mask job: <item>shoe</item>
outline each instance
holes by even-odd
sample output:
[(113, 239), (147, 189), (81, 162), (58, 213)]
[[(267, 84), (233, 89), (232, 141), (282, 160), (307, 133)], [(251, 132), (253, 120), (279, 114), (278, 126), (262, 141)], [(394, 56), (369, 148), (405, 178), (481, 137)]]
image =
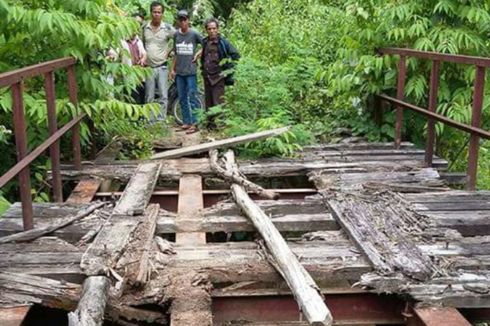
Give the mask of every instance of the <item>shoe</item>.
[(185, 124), (181, 126), (180, 125), (180, 129), (185, 130), (187, 130), (193, 126), (191, 125)]
[(195, 126), (191, 126), (186, 132), (186, 134), (191, 134), (195, 133), (199, 131), (197, 127)]

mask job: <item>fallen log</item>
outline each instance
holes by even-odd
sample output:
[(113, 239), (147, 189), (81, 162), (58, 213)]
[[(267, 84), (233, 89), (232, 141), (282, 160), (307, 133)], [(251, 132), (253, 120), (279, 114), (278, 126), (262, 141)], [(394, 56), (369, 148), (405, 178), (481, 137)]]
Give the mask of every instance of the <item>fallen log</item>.
[(206, 152), (210, 150), (224, 147), (228, 147), (257, 140), (275, 136), (279, 135), (289, 130), (289, 127), (283, 127), (281, 128), (259, 132), (241, 136), (206, 143), (202, 144), (189, 146), (156, 154), (151, 157), (151, 159), (163, 159), (178, 158), (183, 156), (196, 154)]
[(218, 162), (218, 151), (215, 149), (209, 151), (210, 163), (211, 169), (215, 172), (221, 176), (226, 180), (230, 182), (238, 184), (244, 187), (248, 190), (251, 191), (264, 198), (271, 199), (277, 199), (280, 197), (279, 193), (275, 192), (271, 190), (267, 190), (256, 184), (248, 180), (237, 170), (227, 170), (221, 167)]
[[(274, 266), (286, 281), (294, 295), (302, 311), (311, 325), (332, 325), (333, 319), (316, 284), (313, 279), (299, 262), (298, 258), (295, 256), (279, 232), (274, 226), (269, 218), (250, 198), (242, 186), (235, 184), (231, 186), (232, 194), (237, 204), (241, 209), (250, 219), (263, 238), (267, 247), (271, 253), (274, 259)], [(225, 155), (226, 161), (225, 161), (227, 170), (232, 171), (237, 169), (232, 151), (228, 151)]]
[(110, 285), (109, 279), (104, 276), (94, 276), (86, 279), (83, 286), (82, 296), (75, 311), (68, 314), (69, 326), (98, 326), (103, 325), (105, 308), (108, 298), (108, 292)]
[(97, 209), (100, 208), (106, 204), (105, 202), (100, 202), (92, 205), (82, 210), (77, 214), (75, 216), (67, 218), (60, 222), (38, 229), (34, 229), (18, 233), (0, 238), (0, 244), (12, 242), (22, 242), (31, 241), (36, 239), (44, 235), (51, 233), (85, 217), (89, 215)]

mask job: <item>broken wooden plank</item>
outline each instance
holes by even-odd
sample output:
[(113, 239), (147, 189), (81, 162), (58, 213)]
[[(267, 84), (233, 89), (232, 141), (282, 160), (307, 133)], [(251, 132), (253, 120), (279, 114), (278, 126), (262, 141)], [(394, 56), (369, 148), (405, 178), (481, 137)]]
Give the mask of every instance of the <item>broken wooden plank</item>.
[[(231, 187), (233, 196), (237, 204), (252, 221), (254, 225), (260, 233), (273, 257), (274, 266), (286, 281), (294, 294), (302, 312), (311, 325), (331, 325), (333, 321), (331, 314), (324, 302), (321, 294), (314, 280), (302, 266), (285, 241), (264, 212), (252, 201), (241, 185), (233, 184)], [(226, 153), (226, 160), (227, 170), (237, 170), (232, 150)]]
[(91, 214), (96, 210), (107, 204), (103, 202), (101, 204), (100, 202), (92, 205), (85, 209), (83, 209), (74, 216), (58, 221), (59, 223), (47, 226), (43, 228), (37, 228), (7, 236), (0, 238), (0, 244), (11, 242), (17, 242), (30, 241), (40, 237), (44, 235), (49, 234), (68, 225), (85, 217)]
[(383, 184), (393, 184), (403, 186), (436, 187), (440, 188), (444, 183), (439, 179), (439, 175), (437, 171), (431, 168), (425, 168), (412, 171), (384, 171), (380, 168), (379, 171), (369, 171), (366, 173), (351, 173), (331, 174), (326, 171), (316, 171), (309, 174), (310, 180), (314, 182), (317, 189), (338, 188), (342, 190), (351, 190), (362, 189), (364, 184), (380, 183)]
[(184, 156), (207, 152), (212, 149), (235, 146), (236, 145), (245, 143), (266, 138), (277, 136), (289, 130), (289, 127), (283, 127), (281, 128), (259, 132), (241, 136), (205, 143), (197, 145), (194, 145), (175, 150), (171, 150), (156, 154), (152, 156), (152, 159), (163, 159), (176, 158)]
[[(204, 205), (202, 191), (202, 178), (198, 175), (185, 175), (180, 180), (179, 187), (178, 214), (176, 220), (176, 225), (178, 226), (181, 220), (192, 221), (189, 223), (194, 223), (199, 224), (202, 219), (202, 210)], [(206, 244), (206, 234), (202, 232), (184, 232), (176, 234), (176, 243), (185, 245)]]
[(147, 207), (148, 212), (138, 225), (132, 234), (129, 242), (125, 249), (124, 253), (117, 263), (116, 265), (116, 269), (121, 270), (120, 275), (131, 285), (139, 287), (145, 285), (149, 279), (149, 259), (150, 251), (155, 232), (159, 208), (159, 204), (152, 204)]
[(159, 173), (161, 168), (161, 164), (155, 163), (147, 163), (139, 166), (135, 173), (126, 187), (114, 210), (114, 214), (123, 215), (142, 215), (149, 202), (154, 188), (158, 179)]
[(409, 277), (422, 280), (428, 279), (435, 272), (436, 268), (430, 258), (418, 249), (414, 242), (415, 239), (421, 239), (425, 229), (430, 226), (427, 217), (412, 212), (401, 200), (391, 193), (384, 193), (372, 194), (368, 192), (348, 193), (323, 193), (334, 217), (361, 251), (365, 253), (374, 268), (383, 274), (392, 274), (399, 270)]
[(69, 326), (99, 326), (103, 324), (106, 304), (108, 299), (108, 293), (110, 285), (110, 282), (108, 278), (104, 276), (91, 276), (85, 280), (81, 297), (76, 310), (68, 314)]
[[(0, 301), (6, 301), (14, 303), (32, 303), (54, 308), (70, 311), (75, 309), (79, 300), (82, 290), (82, 286), (78, 284), (69, 283), (63, 280), (59, 281), (41, 277), (19, 273), (12, 273), (0, 272)], [(132, 320), (161, 323), (167, 323), (167, 318), (164, 313), (131, 307), (122, 305), (114, 298), (109, 298), (108, 305), (106, 311), (106, 319), (116, 322), (121, 320), (132, 321)]]
[(424, 305), (441, 305), (446, 307), (465, 308), (488, 308), (490, 305), (490, 280), (488, 276), (479, 274), (463, 273), (456, 276), (446, 277), (437, 277), (425, 282), (414, 282), (401, 275), (382, 276), (370, 273), (362, 276), (358, 285), (373, 289), (380, 293), (392, 293), (407, 294)]

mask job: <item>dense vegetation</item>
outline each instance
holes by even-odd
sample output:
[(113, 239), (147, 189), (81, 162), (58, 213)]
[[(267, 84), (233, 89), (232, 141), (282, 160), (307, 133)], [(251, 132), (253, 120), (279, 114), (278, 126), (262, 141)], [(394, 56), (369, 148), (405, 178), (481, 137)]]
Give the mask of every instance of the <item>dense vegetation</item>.
[[(251, 1), (199, 0), (167, 1), (166, 21), (173, 22), (173, 15), (178, 8), (189, 8), (194, 15), (195, 27), (202, 31), (201, 22), (210, 15), (220, 16), (224, 24), (223, 32), (240, 50), (242, 58), (236, 69), (236, 85), (228, 89), (227, 105), (213, 110), (221, 134), (233, 135), (285, 125), (294, 125), (293, 131), (282, 137), (251, 144), (241, 149), (243, 155), (292, 155), (299, 146), (320, 139), (330, 139), (337, 128), (348, 127), (357, 135), (363, 135), (372, 140), (390, 140), (393, 135), (393, 113), (387, 112), (381, 127), (374, 124), (371, 115), (373, 95), (382, 92), (393, 94), (396, 77), (396, 57), (377, 57), (375, 49), (382, 46), (406, 47), (424, 50), (485, 56), (490, 55), (490, 4), (486, 1), (450, 0), (356, 0), (255, 0)], [(148, 12), (150, 0), (0, 0), (0, 72), (68, 55), (76, 57), (80, 63), (77, 69), (79, 87), (80, 109), (88, 113), (95, 124), (97, 134), (90, 135), (87, 125), (83, 127), (84, 145), (95, 139), (102, 145), (116, 135), (122, 135), (130, 144), (130, 156), (148, 155), (152, 138), (158, 128), (147, 131), (143, 123), (133, 122), (148, 115), (153, 106), (138, 106), (131, 104), (127, 94), (148, 73), (145, 69), (126, 66), (106, 59), (106, 49), (117, 47), (119, 41), (138, 31), (137, 24), (123, 15), (139, 11)], [(474, 68), (445, 64), (442, 69), (438, 111), (458, 121), (469, 122), (471, 109)], [(30, 149), (47, 136), (45, 104), (41, 78), (26, 82), (25, 104), (29, 123), (28, 133)], [(5, 154), (0, 158), (0, 175), (14, 164), (15, 154), (11, 132), (11, 102), (9, 89), (0, 89), (0, 151)], [(451, 160), (453, 169), (465, 170), (467, 135), (438, 125), (438, 153)], [(430, 63), (418, 60), (409, 60), (406, 94), (408, 101), (426, 107)], [(77, 113), (68, 103), (63, 72), (57, 75), (58, 114), (61, 125)], [(404, 132), (407, 138), (419, 144), (423, 143), (425, 120), (407, 112)], [(43, 157), (32, 167), (36, 181), (36, 200), (46, 200), (49, 189), (44, 181), (49, 162)], [(490, 143), (483, 141), (480, 156), (479, 183), (480, 188), (490, 188)], [(490, 129), (489, 93), (490, 83), (487, 83), (484, 113), (484, 128)], [(12, 200), (13, 189), (3, 188)], [(108, 76), (115, 76), (114, 86), (108, 82)]]

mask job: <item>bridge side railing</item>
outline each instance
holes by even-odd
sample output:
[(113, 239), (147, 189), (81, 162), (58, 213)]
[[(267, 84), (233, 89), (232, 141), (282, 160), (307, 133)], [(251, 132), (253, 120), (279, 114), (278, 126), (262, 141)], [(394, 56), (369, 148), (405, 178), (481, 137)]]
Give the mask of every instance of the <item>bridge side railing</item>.
[[(408, 109), (419, 113), (425, 116), (428, 120), (425, 161), (427, 166), (432, 166), (432, 160), (434, 152), (435, 134), (435, 122), (440, 122), (468, 133), (470, 134), (469, 154), (467, 176), (468, 174), (467, 189), (472, 190), (476, 189), (479, 146), (480, 138), (490, 139), (490, 132), (480, 128), (484, 93), (486, 67), (490, 67), (490, 58), (419, 51), (410, 49), (396, 48), (382, 48), (377, 51), (383, 55), (398, 55), (400, 58), (398, 65), (397, 90), (396, 98), (384, 94), (378, 96), (381, 99), (396, 105), (395, 139), (395, 147), (399, 149), (402, 139), (403, 115), (403, 109)], [(447, 62), (461, 64), (474, 65), (476, 68), (476, 77), (474, 83), (474, 88), (472, 110), (471, 125), (465, 124), (451, 119), (440, 114), (436, 113), (439, 82), (439, 73), (441, 62)], [(428, 105), (427, 109), (419, 107), (404, 101), (406, 73), (406, 60), (410, 57), (431, 60), (432, 64), (430, 79), (430, 85)]]
[[(81, 169), (80, 122), (86, 114), (80, 114), (58, 130), (56, 111), (55, 79), (54, 72), (60, 69), (66, 69), (70, 103), (76, 106), (78, 101), (77, 88), (75, 70), (76, 59), (68, 57), (46, 62), (16, 70), (0, 74), (0, 87), (11, 87), (13, 121), (17, 158), (17, 164), (0, 177), (0, 189), (18, 174), (23, 218), (24, 230), (33, 229), (33, 214), (30, 175), (30, 164), (45, 151), (49, 148), (52, 167), (52, 177), (53, 199), (57, 202), (63, 202), (60, 164), (60, 152), (59, 139), (72, 129), (72, 141), (74, 164), (77, 169)], [(46, 97), (49, 137), (44, 142), (31, 152), (27, 154), (27, 142), (25, 113), (23, 99), (23, 85), (25, 79), (34, 77), (44, 75)]]

